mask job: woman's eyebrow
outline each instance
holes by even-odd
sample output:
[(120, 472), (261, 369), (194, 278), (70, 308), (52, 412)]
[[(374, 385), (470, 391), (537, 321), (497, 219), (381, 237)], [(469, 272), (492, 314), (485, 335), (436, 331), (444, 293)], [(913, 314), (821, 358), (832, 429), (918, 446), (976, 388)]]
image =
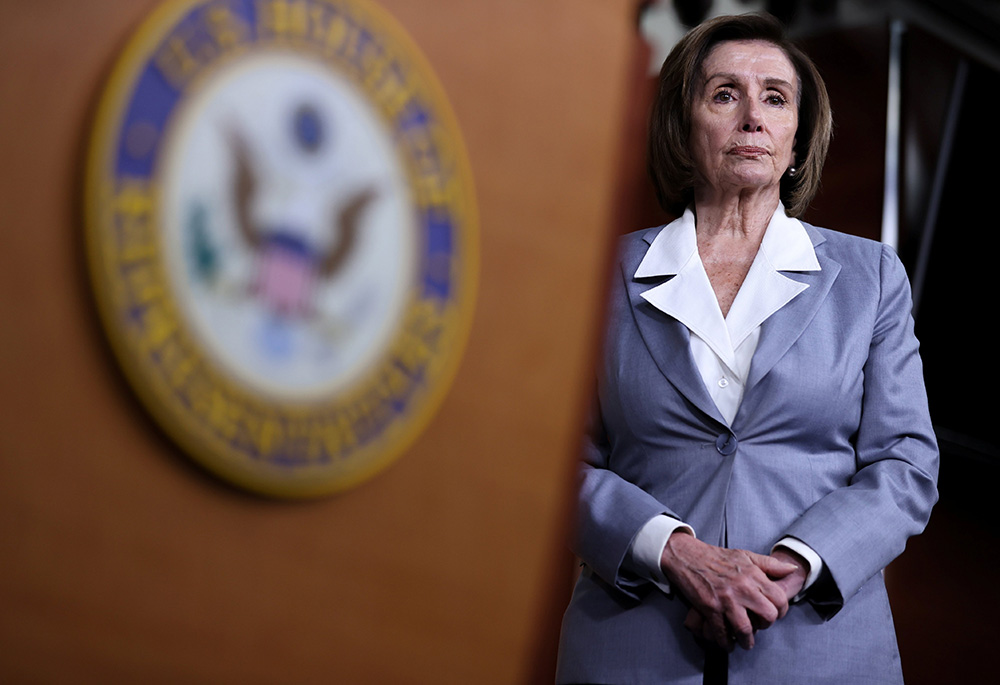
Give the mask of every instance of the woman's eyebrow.
[(793, 85), (786, 80), (779, 78), (766, 78), (763, 82), (765, 86), (775, 88), (780, 88), (793, 89)]
[(716, 73), (705, 77), (705, 81), (708, 82), (712, 81), (718, 78), (721, 78), (727, 81), (737, 82), (741, 81), (738, 75), (733, 73), (721, 72)]
[[(704, 78), (706, 83), (710, 82), (716, 79), (722, 79), (727, 82), (737, 83), (741, 83), (743, 80), (740, 75), (728, 72), (718, 72)], [(792, 89), (793, 87), (791, 83), (784, 79), (776, 77), (765, 77), (762, 81), (765, 86)]]

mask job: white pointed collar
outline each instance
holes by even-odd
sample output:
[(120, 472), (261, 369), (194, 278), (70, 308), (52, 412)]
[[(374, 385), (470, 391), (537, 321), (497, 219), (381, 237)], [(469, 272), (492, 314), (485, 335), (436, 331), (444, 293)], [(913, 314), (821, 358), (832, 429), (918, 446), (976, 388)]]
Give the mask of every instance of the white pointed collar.
[[(810, 237), (801, 222), (797, 219), (787, 216), (783, 204), (779, 202), (765, 232), (760, 249), (765, 255), (769, 264), (777, 271), (821, 271)], [(688, 207), (681, 217), (663, 227), (656, 236), (634, 274), (635, 279), (679, 274), (697, 252), (696, 223), (692, 208)]]
[(672, 279), (640, 294), (655, 307), (679, 320), (712, 349), (719, 358), (734, 374), (743, 377), (747, 371), (737, 358), (737, 349), (768, 317), (809, 287), (783, 275), (779, 271), (812, 271), (821, 270), (811, 241), (801, 222), (786, 215), (780, 202), (770, 221), (755, 259), (727, 317), (723, 317), (698, 253), (694, 214), (689, 207), (679, 219), (664, 227), (655, 237), (635, 273), (636, 278), (674, 275)]

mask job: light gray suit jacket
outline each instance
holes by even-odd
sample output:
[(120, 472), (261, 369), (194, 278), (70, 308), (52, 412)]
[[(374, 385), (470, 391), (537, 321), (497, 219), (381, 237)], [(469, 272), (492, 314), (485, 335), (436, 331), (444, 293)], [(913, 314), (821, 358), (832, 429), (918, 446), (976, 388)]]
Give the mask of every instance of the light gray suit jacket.
[(622, 238), (620, 273), (615, 274), (609, 310), (609, 327), (599, 373), (597, 421), (582, 467), (578, 537), (574, 549), (585, 564), (563, 622), (557, 679), (563, 683), (701, 683), (705, 653), (682, 624), (688, 608), (628, 571), (627, 554), (636, 532), (653, 516), (667, 513), (692, 525), (701, 539), (713, 544), (765, 553), (783, 536), (794, 536), (811, 546), (825, 562), (825, 572), (807, 594), (808, 601), (792, 606), (784, 619), (757, 635), (754, 649), (731, 654), (729, 684), (901, 683), (902, 679), (893, 625), (882, 575), (883, 568), (904, 549), (907, 538), (923, 530), (937, 496), (938, 451), (929, 418), (906, 275), (894, 252), (879, 243), (806, 225), (822, 270), (783, 273), (810, 286), (764, 322), (741, 405), (730, 430), (711, 400), (691, 357), (687, 327), (643, 300), (639, 294), (666, 280), (632, 278), (659, 228), (637, 232)]

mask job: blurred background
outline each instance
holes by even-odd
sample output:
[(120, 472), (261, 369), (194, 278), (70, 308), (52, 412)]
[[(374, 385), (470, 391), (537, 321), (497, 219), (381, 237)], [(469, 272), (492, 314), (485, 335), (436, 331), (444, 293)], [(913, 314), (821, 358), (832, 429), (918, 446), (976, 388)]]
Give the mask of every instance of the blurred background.
[(644, 137), (658, 64), (685, 27), (718, 14), (768, 9), (782, 20), (819, 67), (831, 93), (836, 129), (820, 195), (804, 218), (813, 223), (889, 242), (900, 252), (911, 276), (932, 412), (942, 449), (941, 498), (928, 528), (887, 571), (907, 683), (983, 682), (991, 640), (988, 621), (1000, 608), (992, 548), (997, 536), (991, 496), (1000, 456), (989, 377), (997, 224), (989, 201), (999, 179), (991, 148), (1000, 97), (1000, 9), (985, 0), (818, 0), (643, 2), (632, 0), (378, 0), (422, 50), (445, 89), (468, 147), (480, 219), (479, 285), (471, 333), (456, 379), (431, 423), (398, 462), (369, 482), (334, 497), (291, 503), (245, 494), (202, 472), (147, 415), (118, 368), (97, 316), (86, 267), (81, 200), (85, 149), (103, 84), (127, 39), (159, 3), (154, 0), (0, 0), (0, 563), (0, 682), (166, 682), (551, 683), (559, 623), (576, 567), (565, 543), (570, 532), (577, 446), (590, 391), (606, 280), (615, 235), (664, 222), (645, 176)]

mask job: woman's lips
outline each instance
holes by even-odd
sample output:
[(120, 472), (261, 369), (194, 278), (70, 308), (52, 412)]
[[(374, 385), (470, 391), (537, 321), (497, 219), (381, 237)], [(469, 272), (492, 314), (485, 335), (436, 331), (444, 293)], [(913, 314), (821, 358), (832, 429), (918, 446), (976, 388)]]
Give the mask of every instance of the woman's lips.
[(731, 149), (731, 153), (742, 156), (759, 156), (768, 154), (767, 149), (765, 148), (754, 146), (736, 146)]

